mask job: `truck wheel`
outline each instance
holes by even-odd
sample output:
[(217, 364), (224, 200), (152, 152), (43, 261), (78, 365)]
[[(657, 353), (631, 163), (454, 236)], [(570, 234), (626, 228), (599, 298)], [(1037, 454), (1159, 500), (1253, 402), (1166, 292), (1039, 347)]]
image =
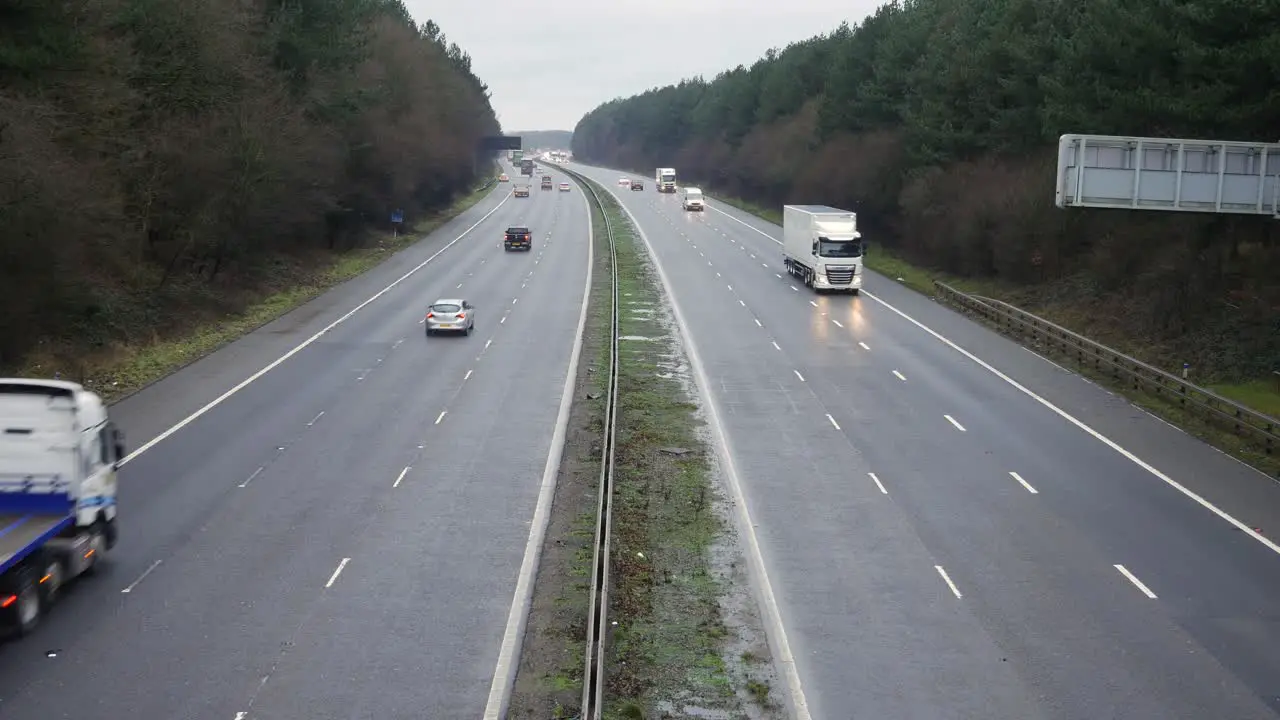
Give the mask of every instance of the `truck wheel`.
[(30, 634), (38, 625), (43, 613), (43, 604), (41, 600), (39, 588), (35, 578), (29, 573), (25, 573), (18, 581), (18, 587), (16, 591), (17, 600), (13, 608), (16, 635), (20, 637)]
[(41, 592), (42, 604), (47, 607), (51, 606), (56, 602), (65, 579), (62, 562), (51, 558), (44, 563), (41, 577), (38, 588)]
[(93, 551), (88, 560), (88, 564), (82, 572), (83, 575), (91, 575), (96, 572), (102, 556), (106, 549), (106, 543), (103, 531), (103, 523), (100, 518), (90, 529), (89, 542), (89, 549)]

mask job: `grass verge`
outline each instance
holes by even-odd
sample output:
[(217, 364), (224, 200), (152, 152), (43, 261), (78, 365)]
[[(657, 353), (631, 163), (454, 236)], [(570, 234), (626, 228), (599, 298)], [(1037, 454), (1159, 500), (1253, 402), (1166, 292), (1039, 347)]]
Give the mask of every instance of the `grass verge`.
[[(642, 245), (615, 201), (597, 185), (616, 235), (620, 309), (620, 374), (609, 621), (606, 718), (775, 718), (783, 716), (771, 690), (775, 678), (723, 497), (679, 340), (661, 308), (668, 305)], [(590, 579), (609, 348), (609, 275), (607, 235), (599, 209), (593, 207), (596, 259), (591, 305), (565, 452), (535, 586), (510, 712), (512, 720), (575, 718), (580, 712)]]
[(350, 251), (334, 258), (328, 265), (308, 272), (304, 281), (265, 295), (241, 312), (219, 320), (202, 322), (180, 337), (155, 339), (145, 344), (112, 346), (109, 350), (84, 356), (77, 368), (60, 368), (55, 361), (34, 358), (16, 373), (24, 377), (50, 377), (57, 371), (65, 378), (79, 381), (99, 393), (109, 402), (122, 398), (209, 354), (280, 317), (336, 286), (370, 270), (396, 253), (410, 246), (478, 202), (492, 190), (492, 184), (487, 182), (447, 207), (420, 222), (410, 231), (397, 237), (380, 232), (371, 246)]
[[(1070, 362), (1077, 373), (1123, 395), (1139, 407), (1273, 477), (1280, 478), (1280, 456), (1263, 454), (1234, 433), (1178, 404), (1176, 400), (1133, 387), (1122, 379), (1087, 367), (1074, 366), (1074, 355), (1046, 352), (1046, 348), (1034, 347), (1037, 351), (1059, 360)], [(864, 259), (868, 268), (930, 297), (935, 296), (934, 281), (941, 281), (962, 291), (994, 298), (1029, 309), (1044, 318), (1070, 329), (1073, 325), (1069, 310), (1042, 303), (1032, 303), (1027, 290), (1008, 287), (999, 283), (959, 277), (914, 265), (885, 247), (874, 247)], [(1258, 411), (1280, 418), (1280, 376), (1235, 383), (1209, 383), (1204, 387)], [(781, 224), (782, 213), (734, 198), (713, 196), (719, 201), (772, 223)], [(1160, 362), (1144, 357), (1149, 353), (1120, 337), (1102, 337), (1095, 339), (1133, 357), (1154, 363)]]

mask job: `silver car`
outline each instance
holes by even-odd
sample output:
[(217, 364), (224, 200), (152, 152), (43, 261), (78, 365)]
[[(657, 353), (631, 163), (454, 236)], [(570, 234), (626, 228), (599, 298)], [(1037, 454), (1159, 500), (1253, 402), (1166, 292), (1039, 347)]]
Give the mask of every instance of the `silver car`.
[(440, 332), (460, 332), (469, 336), (475, 327), (474, 306), (464, 299), (439, 299), (428, 308), (424, 322), (427, 336)]

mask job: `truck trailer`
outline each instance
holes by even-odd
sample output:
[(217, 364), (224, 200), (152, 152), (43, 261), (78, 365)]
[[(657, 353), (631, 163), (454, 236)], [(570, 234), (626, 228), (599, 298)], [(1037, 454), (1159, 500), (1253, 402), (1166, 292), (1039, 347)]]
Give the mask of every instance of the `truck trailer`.
[(57, 599), (63, 584), (93, 569), (117, 539), (117, 467), (124, 454), (123, 436), (111, 421), (103, 399), (78, 384), (58, 380), (0, 379), (0, 626), (19, 636), (30, 633)]
[(677, 181), (675, 168), (655, 168), (655, 189), (660, 193), (675, 193)]
[(813, 205), (785, 205), (783, 214), (784, 264), (788, 272), (816, 291), (832, 290), (849, 291), (856, 295), (862, 288), (864, 244), (858, 231), (855, 213), (827, 206)]

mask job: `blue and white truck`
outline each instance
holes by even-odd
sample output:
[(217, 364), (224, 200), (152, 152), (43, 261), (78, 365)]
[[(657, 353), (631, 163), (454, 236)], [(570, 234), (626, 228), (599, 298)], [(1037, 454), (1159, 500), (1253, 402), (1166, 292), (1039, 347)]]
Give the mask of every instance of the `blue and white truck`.
[(0, 378), (0, 627), (22, 636), (33, 630), (68, 581), (93, 569), (117, 538), (117, 467), (124, 454), (124, 436), (112, 422), (102, 398), (77, 383), (54, 380)]

